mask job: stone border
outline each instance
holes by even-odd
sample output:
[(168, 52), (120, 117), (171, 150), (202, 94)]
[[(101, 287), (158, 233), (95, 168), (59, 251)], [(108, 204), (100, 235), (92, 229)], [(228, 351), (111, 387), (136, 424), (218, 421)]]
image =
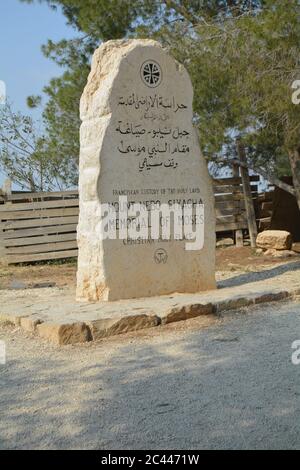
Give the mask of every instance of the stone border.
[(270, 302), (279, 301), (297, 298), (300, 294), (300, 288), (295, 288), (290, 290), (276, 291), (272, 290), (257, 294), (234, 296), (222, 301), (214, 301), (210, 303), (201, 303), (193, 302), (169, 309), (158, 316), (154, 312), (125, 316), (118, 316), (111, 318), (98, 319), (85, 322), (63, 323), (53, 323), (44, 321), (38, 318), (34, 315), (24, 316), (0, 315), (0, 322), (5, 322), (19, 327), (25, 331), (32, 333), (53, 343), (60, 346), (65, 345), (83, 343), (91, 341), (95, 341), (112, 336), (121, 334), (159, 326), (189, 319), (205, 315), (213, 315), (220, 316), (224, 313), (229, 311)]

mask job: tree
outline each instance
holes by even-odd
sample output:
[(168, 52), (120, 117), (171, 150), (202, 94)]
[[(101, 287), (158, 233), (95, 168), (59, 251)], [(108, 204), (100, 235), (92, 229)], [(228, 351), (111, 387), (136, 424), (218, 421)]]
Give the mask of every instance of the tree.
[[(69, 176), (69, 181), (73, 186), (77, 186), (78, 172), (79, 146), (79, 129), (80, 125), (79, 110), (79, 101), (89, 73), (89, 62), (92, 51), (82, 39), (77, 39), (70, 42), (63, 41), (55, 47), (58, 56), (57, 61), (66, 69), (61, 77), (51, 79), (49, 84), (43, 90), (49, 98), (44, 107), (43, 118), (48, 147), (47, 150), (51, 157), (64, 162), (68, 162)], [(28, 98), (28, 105), (33, 108), (40, 103), (41, 97), (32, 96)], [(50, 40), (48, 45), (43, 47), (44, 54), (48, 57), (51, 57), (52, 51), (52, 44)]]
[(235, 16), (219, 17), (203, 20), (192, 28), (192, 33), (182, 34), (182, 26), (176, 26), (171, 34), (167, 29), (164, 33), (173, 53), (189, 70), (193, 81), (195, 94), (195, 105), (202, 144), (207, 155), (219, 154), (227, 150), (233, 155), (236, 138), (241, 138), (248, 149), (248, 158), (257, 166), (267, 170), (270, 175), (292, 173), (297, 200), (300, 208), (300, 108), (292, 103), (292, 84), (300, 75), (299, 47), (300, 41), (300, 6), (298, 0), (267, 0), (258, 8), (242, 12)]
[[(235, 142), (237, 137), (247, 146), (248, 159), (257, 167), (267, 168), (270, 174), (278, 175), (292, 173), (298, 201), (300, 207), (300, 177), (299, 110), (291, 101), (291, 85), (299, 72), (299, 0), (264, 0), (260, 1), (214, 0), (163, 0), (159, 1), (137, 0), (44, 0), (52, 8), (61, 8), (68, 21), (81, 35), (73, 41), (61, 41), (56, 44), (51, 41), (43, 48), (45, 54), (68, 69), (61, 78), (52, 80), (45, 90), (50, 98), (44, 114), (50, 139), (52, 151), (67, 157), (76, 163), (79, 150), (78, 132), (79, 120), (78, 113), (79, 101), (89, 68), (90, 56), (99, 41), (127, 36), (151, 36), (158, 39), (188, 68), (193, 82), (195, 94), (194, 104), (195, 116), (200, 132), (202, 146), (207, 157), (223, 154), (236, 156)], [(23, 0), (31, 3), (35, 0)]]
[[(50, 40), (42, 48), (45, 56), (53, 60), (66, 70), (61, 77), (52, 79), (44, 90), (49, 99), (45, 106), (44, 117), (51, 153), (72, 162), (74, 184), (76, 179), (79, 150), (79, 101), (88, 75), (91, 56), (94, 51), (101, 41), (126, 37), (138, 36), (142, 37), (149, 36), (161, 40), (166, 47), (171, 39), (165, 35), (166, 31), (176, 40), (177, 26), (181, 24), (181, 29), (192, 26), (205, 18), (235, 16), (242, 12), (260, 5), (261, 1), (212, 0), (65, 0), (38, 0), (47, 3), (52, 9), (61, 8), (68, 22), (78, 33), (78, 37), (72, 40), (62, 40), (56, 43)], [(35, 106), (37, 98), (32, 96), (28, 104)], [(20, 0), (33, 4), (36, 0)]]
[(10, 104), (6, 104), (6, 106), (0, 109), (0, 168), (16, 183), (22, 188), (33, 192), (40, 191), (49, 191), (58, 188), (62, 189), (69, 186), (69, 170), (70, 162), (58, 158), (54, 155), (50, 154), (47, 138), (29, 116), (14, 112)]
[[(121, 38), (125, 35), (133, 32), (140, 18), (145, 18), (154, 14), (157, 9), (157, 2), (149, 1), (123, 1), (118, 0), (112, 1), (103, 0), (99, 1), (84, 1), (80, 0), (60, 1), (46, 1), (51, 8), (61, 8), (68, 21), (80, 35), (72, 40), (62, 40), (56, 43), (50, 40), (42, 49), (45, 56), (53, 60), (64, 69), (62, 76), (51, 80), (44, 90), (48, 98), (43, 114), (49, 146), (48, 150), (59, 158), (72, 162), (72, 174), (73, 184), (77, 182), (79, 150), (79, 129), (80, 125), (79, 112), (79, 101), (89, 73), (91, 56), (94, 51), (101, 41), (114, 38)], [(30, 97), (29, 104), (34, 108), (39, 97)], [(26, 3), (33, 3), (30, 0)]]

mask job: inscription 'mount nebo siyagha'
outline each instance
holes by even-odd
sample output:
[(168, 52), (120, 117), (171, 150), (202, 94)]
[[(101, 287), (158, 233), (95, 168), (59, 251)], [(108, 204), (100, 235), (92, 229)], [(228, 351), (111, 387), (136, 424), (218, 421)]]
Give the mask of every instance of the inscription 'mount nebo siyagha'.
[[(96, 51), (93, 57), (91, 72), (81, 100), (81, 125), (80, 179), (79, 183), (80, 209), (78, 232), (79, 253), (77, 295), (78, 299), (95, 300), (112, 300), (166, 294), (174, 292), (194, 292), (215, 288), (215, 227), (212, 186), (205, 162), (201, 154), (196, 134), (192, 124), (192, 86), (186, 70), (164, 51), (158, 43), (150, 40), (108, 41)], [(165, 205), (204, 204), (204, 247), (200, 250), (188, 252), (185, 248), (185, 240), (163, 239), (103, 239), (100, 232), (102, 204), (110, 204), (116, 208), (120, 196), (127, 196), (129, 208), (136, 203), (143, 203), (149, 210)]]

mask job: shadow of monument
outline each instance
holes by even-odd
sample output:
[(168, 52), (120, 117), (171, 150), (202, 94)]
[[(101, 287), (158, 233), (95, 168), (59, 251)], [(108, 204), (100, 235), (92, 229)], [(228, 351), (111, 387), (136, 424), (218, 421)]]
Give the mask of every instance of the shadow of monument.
[(265, 280), (270, 279), (288, 272), (296, 271), (300, 270), (300, 262), (299, 261), (295, 262), (290, 262), (273, 268), (260, 271), (256, 271), (238, 275), (222, 281), (217, 282), (218, 288), (232, 287), (238, 286), (254, 282), (259, 282)]
[[(299, 379), (290, 362), (290, 347), (286, 338), (293, 335), (295, 324), (287, 321), (287, 317), (296, 319), (297, 315), (278, 315), (275, 306), (273, 315), (247, 315), (204, 330), (165, 330), (163, 341), (160, 333), (149, 331), (137, 339), (132, 335), (82, 347), (52, 348), (36, 341), (33, 347), (25, 344), (25, 349), (36, 349), (36, 356), (27, 364), (28, 356), (13, 358), (2, 373), (0, 393), (1, 416), (0, 429), (0, 448), (51, 449), (198, 449), (299, 448)], [(270, 333), (275, 325), (279, 328), (275, 338)], [(288, 306), (280, 306), (281, 311)]]

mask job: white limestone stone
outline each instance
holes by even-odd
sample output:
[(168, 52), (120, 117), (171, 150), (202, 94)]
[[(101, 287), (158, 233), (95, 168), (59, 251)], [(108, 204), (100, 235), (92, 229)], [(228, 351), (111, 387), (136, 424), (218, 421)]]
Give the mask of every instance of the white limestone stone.
[[(78, 233), (79, 252), (77, 282), (77, 299), (90, 301), (113, 300), (168, 294), (176, 292), (191, 293), (215, 288), (215, 223), (213, 190), (206, 163), (200, 151), (197, 135), (192, 125), (192, 110), (193, 92), (190, 79), (184, 67), (167, 54), (157, 42), (150, 40), (118, 40), (105, 43), (93, 55), (91, 71), (81, 101), (81, 131), (80, 176), (79, 180), (80, 210)], [(125, 240), (102, 240), (100, 234), (100, 203), (117, 203), (122, 190), (136, 192), (128, 197), (128, 201), (148, 203), (153, 200), (170, 204), (175, 201), (182, 205), (185, 199), (204, 203), (204, 245), (201, 250), (186, 251), (186, 240), (158, 240), (142, 243)], [(149, 62), (158, 67), (158, 73), (150, 74), (150, 84), (147, 72)], [(162, 250), (164, 260), (160, 262), (157, 250)]]
[(290, 250), (292, 246), (292, 237), (291, 233), (283, 230), (266, 230), (258, 234), (256, 241), (257, 247), (264, 249), (286, 250)]

